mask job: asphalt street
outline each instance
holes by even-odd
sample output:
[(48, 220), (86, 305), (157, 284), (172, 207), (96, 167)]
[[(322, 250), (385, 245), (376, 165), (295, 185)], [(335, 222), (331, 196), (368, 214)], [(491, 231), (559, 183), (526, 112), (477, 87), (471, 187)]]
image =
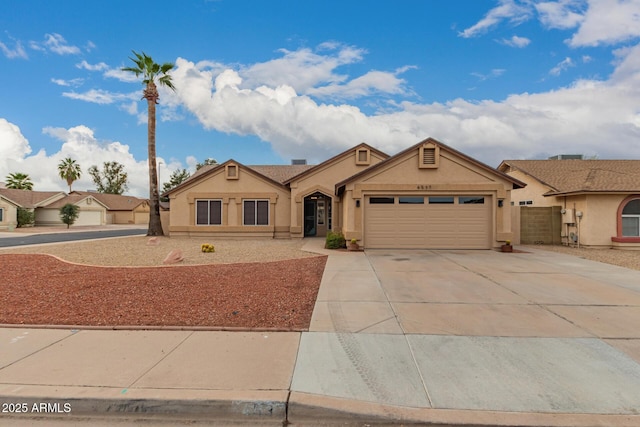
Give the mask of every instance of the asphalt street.
[(27, 235), (15, 237), (5, 237), (0, 240), (0, 247), (6, 247), (21, 246), (39, 244), (64, 242), (80, 240), (85, 240), (125, 236), (142, 235), (146, 234), (147, 229), (138, 228), (140, 229), (130, 229), (110, 230), (54, 233)]

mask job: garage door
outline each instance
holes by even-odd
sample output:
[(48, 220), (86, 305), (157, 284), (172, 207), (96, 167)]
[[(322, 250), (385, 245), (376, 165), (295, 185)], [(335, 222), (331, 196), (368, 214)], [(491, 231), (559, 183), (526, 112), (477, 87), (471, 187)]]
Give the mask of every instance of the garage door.
[(365, 198), (365, 247), (370, 248), (416, 248), (439, 249), (489, 249), (491, 232), (491, 196), (456, 196), (370, 196)]
[(75, 226), (96, 225), (102, 225), (102, 211), (83, 211), (81, 210), (77, 219), (74, 224)]

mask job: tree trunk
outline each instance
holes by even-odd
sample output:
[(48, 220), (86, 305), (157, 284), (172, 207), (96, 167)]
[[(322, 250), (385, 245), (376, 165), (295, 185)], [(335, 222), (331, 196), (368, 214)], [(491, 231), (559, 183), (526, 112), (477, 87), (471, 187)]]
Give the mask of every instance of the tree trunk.
[(163, 236), (163, 232), (161, 223), (159, 205), (159, 198), (157, 176), (156, 153), (156, 143), (155, 139), (156, 129), (156, 104), (158, 97), (156, 86), (153, 82), (149, 82), (145, 91), (145, 97), (148, 103), (148, 154), (150, 194), (149, 193), (150, 203), (150, 211), (149, 224), (147, 236)]

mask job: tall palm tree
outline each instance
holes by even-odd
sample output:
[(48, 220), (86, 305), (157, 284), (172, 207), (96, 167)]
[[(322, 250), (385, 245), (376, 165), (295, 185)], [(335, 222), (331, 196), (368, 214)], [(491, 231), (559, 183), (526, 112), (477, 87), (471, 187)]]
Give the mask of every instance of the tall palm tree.
[(6, 176), (6, 188), (12, 189), (31, 190), (33, 189), (33, 183), (30, 178), (28, 174), (16, 172), (17, 173), (11, 173)]
[(143, 99), (146, 99), (148, 104), (148, 153), (149, 175), (150, 197), (150, 216), (149, 221), (148, 236), (161, 236), (163, 234), (159, 210), (159, 199), (156, 156), (156, 104), (158, 103), (159, 95), (157, 89), (156, 82), (162, 86), (175, 90), (171, 80), (171, 76), (167, 73), (174, 67), (174, 63), (165, 63), (161, 65), (154, 62), (152, 58), (143, 52), (139, 53), (133, 51), (135, 58), (129, 57), (136, 66), (122, 68), (123, 71), (128, 71), (134, 73), (138, 78), (141, 74), (143, 78), (142, 82), (145, 87), (143, 91)]
[(69, 187), (70, 194), (72, 190), (72, 183), (76, 180), (80, 178), (82, 172), (80, 167), (77, 162), (69, 157), (67, 157), (60, 162), (58, 166), (58, 170), (60, 178), (66, 180)]

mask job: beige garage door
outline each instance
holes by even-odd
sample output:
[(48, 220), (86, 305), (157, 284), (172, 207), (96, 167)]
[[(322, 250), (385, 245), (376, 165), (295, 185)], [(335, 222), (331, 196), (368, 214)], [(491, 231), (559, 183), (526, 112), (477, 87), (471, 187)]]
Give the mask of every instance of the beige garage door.
[(102, 224), (102, 211), (86, 211), (80, 210), (78, 219), (74, 223), (75, 226), (98, 225)]
[(490, 249), (491, 223), (491, 196), (459, 196), (371, 196), (365, 198), (365, 248), (416, 248), (439, 249)]

